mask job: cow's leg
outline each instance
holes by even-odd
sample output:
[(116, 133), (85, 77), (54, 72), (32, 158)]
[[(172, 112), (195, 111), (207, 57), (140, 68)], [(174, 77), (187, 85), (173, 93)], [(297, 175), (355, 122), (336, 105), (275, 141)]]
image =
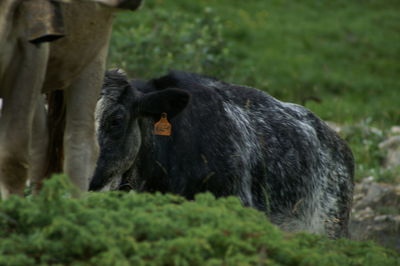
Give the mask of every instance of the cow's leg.
[(98, 154), (98, 147), (95, 135), (95, 126), (94, 115), (96, 103), (98, 99), (103, 79), (105, 68), (105, 58), (106, 48), (94, 61), (86, 67), (76, 82), (66, 90), (66, 126), (64, 138), (64, 150), (65, 154), (64, 167), (64, 171), (70, 178), (73, 183), (82, 191), (87, 191), (89, 180), (92, 177)]
[(47, 112), (45, 108), (45, 99), (43, 95), (41, 95), (38, 100), (38, 103), (34, 115), (31, 139), (29, 158), (29, 179), (31, 180), (33, 187), (33, 191), (36, 195), (40, 189), (42, 185), (43, 180), (46, 176), (48, 165), (48, 149), (49, 139), (47, 125)]
[(42, 87), (48, 58), (48, 45), (44, 44), (36, 46), (27, 42), (21, 42), (18, 47), (18, 57), (11, 64), (1, 85), (1, 90), (3, 98), (3, 104), (2, 115), (0, 119), (0, 183), (2, 198), (6, 198), (11, 194), (23, 195), (24, 190), (27, 177), (30, 136), (35, 106)]

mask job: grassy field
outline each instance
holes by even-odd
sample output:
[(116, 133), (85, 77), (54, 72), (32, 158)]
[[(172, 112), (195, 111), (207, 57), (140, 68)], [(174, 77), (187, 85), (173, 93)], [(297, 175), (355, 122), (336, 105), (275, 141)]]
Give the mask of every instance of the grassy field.
[[(400, 124), (400, 15), (400, 1), (387, 0), (346, 1), (342, 0), (328, 1), (304, 0), (300, 1), (280, 0), (265, 1), (261, 0), (240, 1), (236, 0), (210, 0), (184, 1), (147, 0), (142, 9), (134, 13), (122, 13), (117, 17), (111, 49), (110, 66), (124, 67), (132, 77), (153, 77), (164, 73), (171, 68), (205, 73), (230, 82), (252, 86), (266, 91), (279, 99), (303, 104), (324, 119), (348, 126), (348, 130), (343, 135), (349, 142), (355, 154), (358, 165), (357, 178), (376, 174), (387, 182), (396, 179), (395, 174), (379, 169), (384, 155), (377, 150), (378, 143), (384, 139), (386, 130), (393, 125)], [(383, 134), (371, 133), (368, 127), (377, 127)]]

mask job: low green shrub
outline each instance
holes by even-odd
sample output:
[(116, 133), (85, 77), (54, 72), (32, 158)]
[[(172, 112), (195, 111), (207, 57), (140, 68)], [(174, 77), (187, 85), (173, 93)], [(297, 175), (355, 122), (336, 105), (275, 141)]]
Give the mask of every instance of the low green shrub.
[(131, 77), (142, 78), (153, 78), (164, 74), (170, 69), (184, 70), (206, 74), (223, 78), (229, 73), (231, 63), (229, 44), (222, 39), (222, 23), (212, 8), (203, 8), (201, 17), (188, 13), (159, 8), (154, 9), (146, 9), (134, 14), (128, 12), (119, 14), (114, 25), (113, 34), (110, 46), (109, 66), (123, 68)]
[(285, 234), (268, 222), (264, 214), (253, 209), (242, 207), (238, 199), (233, 197), (216, 199), (210, 194), (202, 194), (197, 196), (195, 201), (189, 201), (174, 195), (123, 193), (119, 192), (97, 193), (89, 193), (79, 199), (71, 198), (69, 185), (61, 175), (48, 181), (40, 196), (24, 198), (13, 197), (0, 203), (0, 265), (188, 265), (396, 265), (400, 262), (398, 254), (369, 242), (356, 242), (344, 239), (333, 241), (321, 236), (306, 234)]
[(355, 180), (360, 181), (364, 178), (371, 176), (374, 176), (375, 181), (389, 183), (399, 183), (399, 176), (398, 174), (400, 169), (383, 167), (384, 162), (387, 155), (385, 151), (379, 148), (379, 144), (387, 139), (388, 135), (387, 130), (381, 130), (371, 125), (371, 119), (367, 119), (352, 125), (343, 126), (340, 132), (340, 134), (350, 145), (354, 154), (356, 163)]

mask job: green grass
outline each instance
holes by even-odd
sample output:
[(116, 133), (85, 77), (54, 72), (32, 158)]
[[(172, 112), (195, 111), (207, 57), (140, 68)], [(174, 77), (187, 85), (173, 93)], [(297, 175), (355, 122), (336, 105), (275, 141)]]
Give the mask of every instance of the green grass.
[(0, 265), (155, 265), (326, 265), (398, 265), (400, 257), (395, 251), (385, 249), (371, 242), (359, 242), (342, 239), (334, 241), (321, 236), (306, 234), (284, 234), (269, 222), (264, 214), (253, 209), (243, 207), (237, 198), (232, 197), (216, 199), (210, 194), (199, 194), (194, 201), (187, 201), (178, 196), (157, 194), (112, 192), (102, 193), (90, 193), (79, 199), (71, 198), (70, 184), (61, 175), (48, 180), (39, 196), (24, 198), (13, 197), (5, 201), (0, 201)]
[[(377, 127), (384, 132), (392, 125), (400, 124), (400, 14), (400, 2), (393, 0), (336, 1), (318, 0), (273, 0), (269, 1), (259, 0), (244, 1), (234, 0), (209, 0), (185, 1), (148, 0), (143, 8), (135, 13), (124, 13), (118, 16), (111, 47), (110, 65), (126, 68), (131, 76), (148, 78), (161, 75), (171, 68), (205, 73), (230, 82), (252, 86), (264, 90), (281, 100), (303, 104), (323, 119), (351, 126), (365, 125)], [(343, 136), (348, 139), (357, 161), (357, 180), (371, 173), (388, 176), (381, 168), (383, 154), (377, 150), (378, 142), (385, 138), (361, 139), (368, 136), (354, 132)], [(388, 180), (400, 178), (394, 174)], [(373, 146), (364, 144), (373, 141)]]
[[(226, 78), (230, 81), (249, 85), (265, 90), (282, 99), (301, 102), (311, 96), (320, 97), (323, 103), (321, 107), (308, 106), (322, 117), (344, 123), (358, 121), (370, 116), (376, 124), (386, 125), (400, 122), (400, 108), (396, 108), (400, 102), (400, 34), (400, 15), (397, 11), (400, 7), (400, 1), (318, 1), (314, 0), (292, 1), (288, 0), (256, 1), (207, 0), (193, 1), (165, 1), (155, 0), (146, 2), (148, 6), (134, 15), (139, 17), (145, 12), (164, 8), (171, 13), (181, 13), (200, 18), (204, 15), (204, 7), (212, 8), (222, 22), (225, 42), (231, 51), (234, 63), (229, 65), (231, 72)], [(332, 108), (332, 105), (341, 107)]]

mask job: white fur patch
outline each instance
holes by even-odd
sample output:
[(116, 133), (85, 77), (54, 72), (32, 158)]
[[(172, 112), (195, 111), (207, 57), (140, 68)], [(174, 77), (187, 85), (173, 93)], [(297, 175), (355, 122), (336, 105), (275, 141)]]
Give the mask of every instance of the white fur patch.
[(107, 185), (106, 185), (99, 191), (113, 191), (118, 190), (119, 186), (119, 185), (121, 182), (122, 177), (119, 175), (110, 180)]
[(248, 112), (240, 107), (229, 103), (223, 103), (223, 107), (230, 120), (234, 123), (235, 129), (234, 127), (235, 132), (233, 141), (237, 154), (232, 155), (240, 157), (241, 161), (246, 165), (242, 178), (241, 190), (239, 196), (245, 205), (254, 206), (251, 192), (252, 182), (251, 170), (253, 166), (255, 166), (260, 159), (261, 149), (258, 138), (256, 134), (256, 130), (253, 126), (252, 120)]
[(97, 135), (99, 131), (100, 122), (103, 114), (103, 113), (107, 106), (106, 106), (104, 97), (101, 97), (98, 101), (96, 105), (95, 112), (95, 131)]

